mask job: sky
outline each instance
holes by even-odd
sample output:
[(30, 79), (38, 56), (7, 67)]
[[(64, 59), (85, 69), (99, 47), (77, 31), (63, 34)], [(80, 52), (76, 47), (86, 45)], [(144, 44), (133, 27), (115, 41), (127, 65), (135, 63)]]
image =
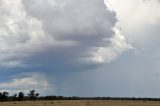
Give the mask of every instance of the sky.
[(0, 0), (0, 80), (0, 91), (9, 91), (11, 95), (23, 91), (26, 95), (29, 90), (34, 89), (42, 95), (40, 96), (49, 95), (77, 96), (92, 97), (102, 96), (119, 97), (160, 97), (159, 91), (160, 87), (160, 38), (159, 34), (160, 20), (160, 0), (93, 0), (24, 0)]

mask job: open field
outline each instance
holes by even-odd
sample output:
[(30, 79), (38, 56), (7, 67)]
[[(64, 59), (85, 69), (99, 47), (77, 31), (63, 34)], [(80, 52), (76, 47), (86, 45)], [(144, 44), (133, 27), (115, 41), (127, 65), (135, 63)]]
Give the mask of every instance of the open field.
[(35, 101), (37, 102), (30, 101), (14, 102), (2, 102), (1, 101), (0, 106), (160, 106), (160, 101), (137, 101), (121, 100), (75, 100), (69, 101), (70, 100), (66, 101)]

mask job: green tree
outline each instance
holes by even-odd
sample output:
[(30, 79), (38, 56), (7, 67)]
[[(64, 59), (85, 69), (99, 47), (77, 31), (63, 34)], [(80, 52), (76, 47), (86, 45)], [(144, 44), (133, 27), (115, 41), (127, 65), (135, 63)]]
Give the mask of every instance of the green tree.
[(24, 97), (24, 93), (23, 92), (19, 92), (18, 96), (18, 100), (21, 101), (22, 101)]
[(2, 92), (0, 92), (0, 100), (3, 101), (7, 101), (8, 99), (9, 93), (6, 91)]
[(32, 100), (36, 100), (39, 95), (39, 93), (36, 93), (35, 90), (30, 90), (30, 93), (28, 95), (31, 101)]
[(14, 94), (12, 97), (13, 102), (14, 101), (17, 101), (17, 94)]

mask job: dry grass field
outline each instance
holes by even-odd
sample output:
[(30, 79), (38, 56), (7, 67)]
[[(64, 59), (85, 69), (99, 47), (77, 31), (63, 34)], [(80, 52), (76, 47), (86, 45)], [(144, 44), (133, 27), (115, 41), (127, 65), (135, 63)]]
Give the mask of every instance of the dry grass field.
[(30, 101), (14, 102), (2, 102), (1, 101), (0, 106), (160, 106), (160, 101), (131, 101), (127, 100), (129, 101), (125, 100), (126, 101), (118, 100), (96, 100), (98, 101), (94, 100), (76, 100), (74, 101), (35, 101), (37, 102)]

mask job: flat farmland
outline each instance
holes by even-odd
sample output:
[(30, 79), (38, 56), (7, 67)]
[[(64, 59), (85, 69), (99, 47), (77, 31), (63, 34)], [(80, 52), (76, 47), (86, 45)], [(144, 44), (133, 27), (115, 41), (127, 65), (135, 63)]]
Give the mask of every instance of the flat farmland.
[(30, 101), (14, 102), (0, 102), (0, 106), (160, 106), (160, 101), (140, 101), (124, 100), (70, 100), (72, 101), (68, 100), (60, 100), (58, 101), (39, 101), (33, 102), (35, 101)]

